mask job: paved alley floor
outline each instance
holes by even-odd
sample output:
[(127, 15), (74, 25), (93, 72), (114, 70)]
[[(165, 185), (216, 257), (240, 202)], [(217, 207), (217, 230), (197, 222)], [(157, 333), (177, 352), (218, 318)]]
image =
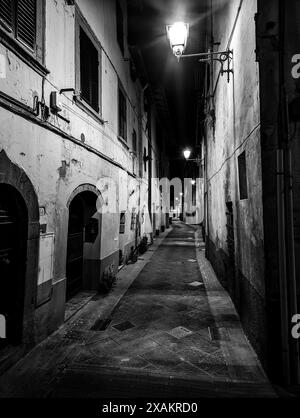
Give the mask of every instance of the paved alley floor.
[(160, 242), (139, 259), (138, 263), (126, 266), (120, 273), (121, 279), (111, 293), (119, 295), (110, 306), (103, 296), (95, 296), (70, 320), (0, 378), (0, 397), (75, 397), (148, 398), (255, 397), (274, 397), (274, 393), (253, 350), (242, 331), (238, 317), (228, 296), (217, 280), (210, 265), (204, 255), (204, 246), (194, 229), (178, 221)]

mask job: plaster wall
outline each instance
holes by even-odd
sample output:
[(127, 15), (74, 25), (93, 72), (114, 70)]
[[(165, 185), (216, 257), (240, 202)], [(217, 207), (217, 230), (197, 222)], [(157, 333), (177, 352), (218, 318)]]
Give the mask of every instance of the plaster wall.
[[(231, 49), (233, 53), (232, 67), (233, 71), (228, 84), (226, 74), (221, 76), (219, 63), (215, 61), (213, 73), (213, 84), (214, 98), (211, 103), (211, 107), (215, 112), (215, 122), (211, 116), (207, 122), (208, 132), (207, 148), (208, 204), (208, 227), (209, 256), (224, 285), (228, 288), (239, 310), (246, 332), (260, 355), (264, 349), (264, 303), (265, 293), (264, 270), (264, 249), (261, 162), (260, 122), (259, 70), (256, 58), (255, 15), (257, 11), (256, 1), (248, 0), (234, 0), (229, 2), (225, 1), (214, 1), (214, 42), (220, 42), (219, 50)], [(246, 157), (247, 199), (240, 199), (238, 157), (244, 152)], [(232, 204), (233, 216), (234, 251), (230, 251), (228, 244), (229, 233), (227, 212), (228, 208), (227, 204)]]

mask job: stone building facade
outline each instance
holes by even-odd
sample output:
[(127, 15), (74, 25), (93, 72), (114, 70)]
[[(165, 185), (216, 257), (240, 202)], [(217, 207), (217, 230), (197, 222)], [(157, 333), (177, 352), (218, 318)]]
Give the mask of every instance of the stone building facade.
[(271, 378), (277, 381), (289, 383), (299, 381), (299, 359), (298, 342), (291, 337), (292, 318), (297, 312), (297, 297), (300, 277), (299, 262), (296, 256), (299, 249), (299, 164), (298, 127), (299, 115), (297, 110), (299, 57), (297, 50), (299, 35), (296, 16), (299, 11), (298, 1), (286, 2), (234, 0), (213, 2), (213, 9), (208, 4), (208, 48), (213, 41), (215, 51), (232, 50), (231, 73), (221, 75), (219, 61), (209, 67), (206, 79), (206, 113), (204, 146), (206, 155), (205, 196), (207, 254), (224, 285), (229, 291), (240, 314), (245, 331)]
[[(158, 212), (153, 227), (152, 205), (160, 206), (159, 191), (150, 189), (150, 177), (159, 177), (158, 170), (163, 157), (163, 144), (156, 141), (159, 116), (151, 92), (151, 87), (142, 83), (133, 61), (127, 41), (127, 2), (106, 0), (72, 1), (59, 0), (1, 1), (0, 14), (0, 224), (1, 231), (0, 262), (4, 277), (1, 292), (1, 312), (7, 319), (7, 346), (1, 351), (4, 367), (55, 330), (64, 320), (66, 302), (81, 291), (97, 291), (103, 280), (116, 274), (120, 264), (125, 263), (144, 236), (150, 241), (168, 222), (167, 217)], [(160, 123), (160, 138), (167, 138), (164, 126)], [(111, 204), (116, 208), (112, 211), (106, 210)], [(167, 162), (164, 167), (167, 175)]]

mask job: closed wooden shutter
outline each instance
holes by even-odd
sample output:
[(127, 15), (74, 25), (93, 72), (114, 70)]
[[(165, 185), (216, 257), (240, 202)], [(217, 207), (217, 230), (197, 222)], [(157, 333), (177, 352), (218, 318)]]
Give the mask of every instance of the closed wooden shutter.
[(13, 2), (10, 0), (0, 0), (0, 19), (4, 22), (5, 22), (11, 29), (13, 25)]
[(119, 97), (118, 102), (119, 112), (118, 110), (119, 116), (119, 136), (123, 138), (125, 140), (127, 140), (127, 115), (126, 98), (121, 89), (119, 87)]
[(99, 112), (99, 60), (98, 51), (91, 40), (86, 34), (81, 27), (80, 34), (80, 67), (81, 89), (81, 95), (82, 99), (86, 101), (92, 108)]
[(36, 0), (17, 0), (17, 11), (16, 28), (17, 38), (24, 43), (29, 47), (34, 50), (36, 43), (36, 31), (37, 11), (37, 7)]
[(116, 10), (117, 30), (117, 40), (123, 55), (124, 55), (124, 21), (123, 12), (120, 4), (118, 0), (117, 0), (116, 5)]

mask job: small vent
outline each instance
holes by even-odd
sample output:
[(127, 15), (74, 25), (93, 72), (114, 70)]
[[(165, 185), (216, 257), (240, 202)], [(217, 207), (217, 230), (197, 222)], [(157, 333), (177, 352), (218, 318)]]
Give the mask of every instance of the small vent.
[(17, 3), (17, 38), (20, 40), (33, 50), (35, 49), (36, 37), (36, 31), (37, 9), (36, 0), (19, 0)]
[(10, 27), (12, 27), (13, 21), (13, 12), (12, 3), (14, 3), (10, 0), (0, 0), (0, 19), (6, 24)]
[(119, 331), (122, 332), (124, 331), (135, 327), (131, 322), (127, 321), (123, 322), (119, 324), (113, 326), (113, 328), (114, 328)]

